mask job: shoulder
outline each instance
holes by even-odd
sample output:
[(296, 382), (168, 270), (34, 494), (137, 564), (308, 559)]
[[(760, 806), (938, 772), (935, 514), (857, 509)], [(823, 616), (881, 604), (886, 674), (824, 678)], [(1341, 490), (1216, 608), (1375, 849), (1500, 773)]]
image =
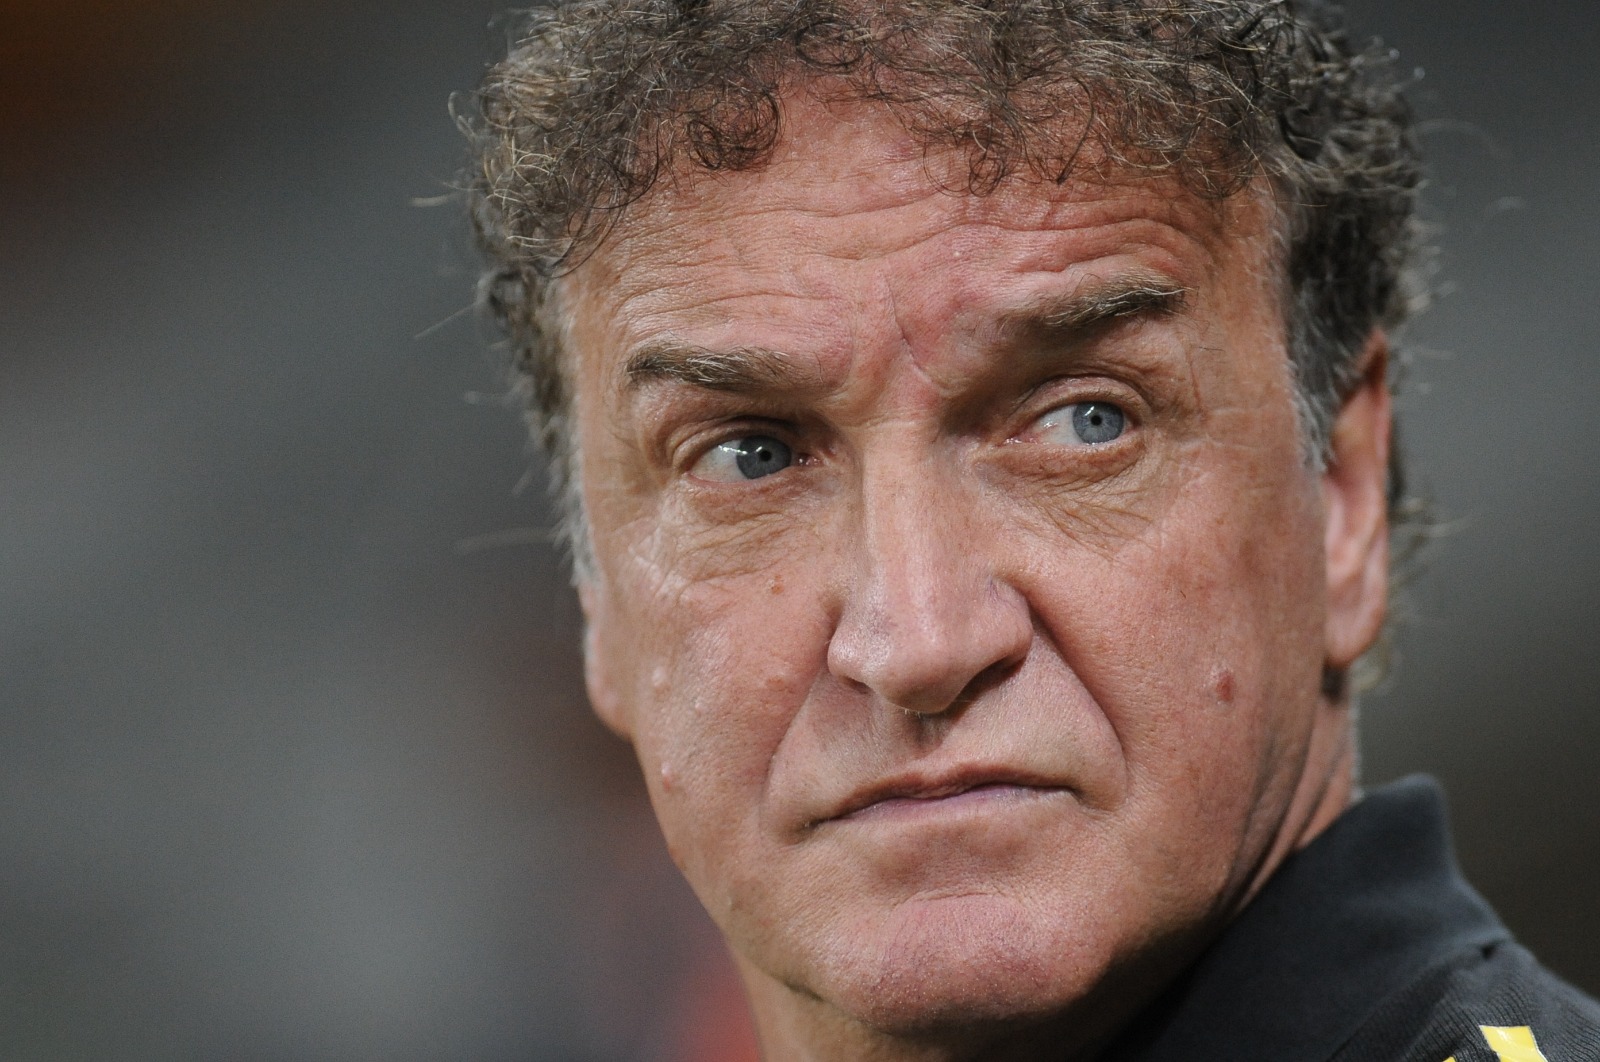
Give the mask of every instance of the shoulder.
[(1334, 1057), (1335, 1062), (1600, 1062), (1600, 1005), (1543, 968), (1526, 949), (1508, 940), (1490, 944), (1426, 971), (1381, 1006)]

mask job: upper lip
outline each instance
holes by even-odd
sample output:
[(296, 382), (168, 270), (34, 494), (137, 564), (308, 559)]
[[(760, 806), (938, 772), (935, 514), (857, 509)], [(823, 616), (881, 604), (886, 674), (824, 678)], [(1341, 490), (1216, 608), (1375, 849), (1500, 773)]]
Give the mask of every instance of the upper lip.
[(830, 813), (819, 819), (818, 823), (841, 819), (879, 803), (896, 799), (931, 800), (953, 796), (984, 786), (1003, 785), (1044, 789), (1069, 789), (1063, 782), (1012, 767), (994, 766), (972, 766), (935, 773), (910, 772), (894, 776), (853, 791)]

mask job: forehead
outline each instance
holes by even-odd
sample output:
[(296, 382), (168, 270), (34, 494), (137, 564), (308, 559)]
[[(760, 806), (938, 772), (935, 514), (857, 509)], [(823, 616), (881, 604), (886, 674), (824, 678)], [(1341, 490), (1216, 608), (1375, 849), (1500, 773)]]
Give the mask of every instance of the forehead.
[(748, 341), (753, 326), (782, 346), (847, 347), (857, 340), (855, 310), (892, 308), (902, 322), (927, 321), (946, 332), (978, 324), (1042, 294), (1059, 293), (1116, 270), (1149, 276), (1194, 291), (1223, 269), (1255, 275), (1275, 274), (1274, 207), (1259, 186), (1228, 199), (1206, 200), (1185, 192), (1175, 178), (1118, 171), (1099, 158), (1088, 158), (1060, 183), (1020, 173), (982, 194), (971, 192), (971, 159), (963, 151), (927, 149), (881, 104), (822, 102), (800, 93), (786, 100), (782, 137), (770, 161), (751, 171), (724, 173), (680, 167), (626, 214), (599, 249), (566, 281), (567, 303), (585, 340), (613, 350), (688, 328), (712, 344)]

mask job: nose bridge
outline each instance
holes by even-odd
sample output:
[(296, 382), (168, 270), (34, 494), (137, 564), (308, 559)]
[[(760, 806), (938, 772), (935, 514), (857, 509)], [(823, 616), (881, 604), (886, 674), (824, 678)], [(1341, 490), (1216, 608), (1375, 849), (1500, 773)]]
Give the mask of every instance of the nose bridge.
[(940, 713), (955, 704), (973, 679), (997, 664), (1020, 659), (1031, 637), (1031, 621), (1021, 596), (999, 576), (994, 540), (983, 533), (982, 498), (955, 466), (936, 455), (902, 456), (880, 461), (862, 470), (849, 590), (828, 657), (835, 673), (897, 706), (924, 713)]
[[(923, 458), (867, 469), (863, 475), (858, 573), (869, 609), (881, 612), (889, 630), (905, 639), (919, 632), (923, 638), (946, 639), (959, 633), (951, 629), (963, 610), (956, 603), (982, 589), (984, 551), (977, 538), (967, 490), (941, 461)], [(965, 551), (955, 547), (959, 541), (967, 544)]]

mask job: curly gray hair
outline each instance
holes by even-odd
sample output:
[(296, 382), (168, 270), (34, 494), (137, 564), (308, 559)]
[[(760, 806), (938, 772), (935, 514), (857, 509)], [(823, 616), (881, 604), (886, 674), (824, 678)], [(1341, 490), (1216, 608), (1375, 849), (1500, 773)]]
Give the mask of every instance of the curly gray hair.
[[(1360, 370), (1358, 359), (1374, 328), (1397, 326), (1415, 302), (1416, 195), (1421, 175), (1408, 111), (1386, 55), (1351, 49), (1334, 4), (1303, 0), (569, 0), (525, 14), (508, 56), (490, 70), (465, 128), (476, 150), (467, 188), (476, 230), (488, 261), (480, 295), (509, 338), (534, 433), (547, 454), (580, 579), (586, 567), (587, 537), (577, 485), (560, 278), (604, 239), (609, 229), (673, 167), (738, 170), (761, 166), (780, 137), (783, 94), (801, 80), (832, 98), (881, 101), (927, 147), (966, 152), (966, 194), (984, 195), (1013, 174), (1060, 182), (1084, 164), (1173, 176), (1200, 197), (1225, 198), (1264, 176), (1276, 194), (1284, 238), (1285, 324), (1309, 460), (1322, 461), (1334, 416)], [(1389, 470), (1392, 523), (1406, 520), (1399, 456)]]

